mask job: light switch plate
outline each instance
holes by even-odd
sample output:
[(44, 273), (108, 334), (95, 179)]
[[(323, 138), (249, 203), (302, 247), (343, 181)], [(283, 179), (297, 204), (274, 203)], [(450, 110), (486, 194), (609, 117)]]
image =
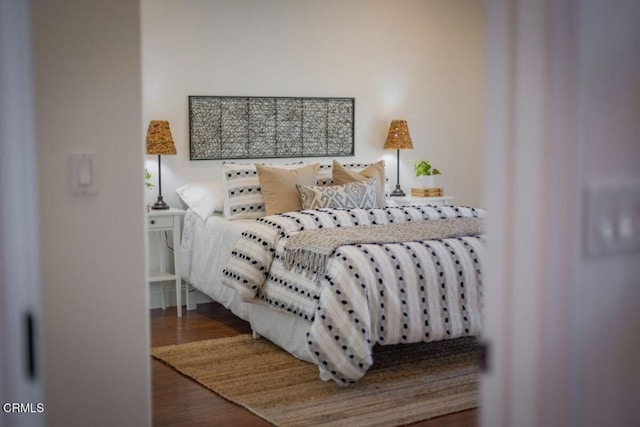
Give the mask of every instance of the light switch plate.
[(626, 253), (630, 253), (640, 251), (640, 185), (623, 187), (619, 190), (617, 232), (620, 250)]
[(616, 208), (615, 203), (616, 199), (614, 189), (593, 185), (586, 188), (586, 251), (588, 255), (595, 256), (600, 256), (615, 253), (615, 231), (616, 227), (614, 223), (616, 216)]
[(591, 256), (611, 256), (619, 254), (625, 254), (640, 251), (640, 183), (627, 183), (613, 184), (609, 183), (605, 185), (599, 184), (588, 185), (585, 192), (586, 227), (585, 234), (585, 252)]
[(96, 153), (92, 151), (72, 151), (70, 157), (70, 185), (72, 194), (81, 195), (92, 195), (97, 194), (97, 170)]

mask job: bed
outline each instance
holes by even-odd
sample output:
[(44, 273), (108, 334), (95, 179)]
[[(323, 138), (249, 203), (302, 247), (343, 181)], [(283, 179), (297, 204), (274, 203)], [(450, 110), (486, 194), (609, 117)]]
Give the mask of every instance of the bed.
[(391, 207), (376, 206), (367, 208), (327, 208), (305, 209), (264, 216), (262, 212), (253, 218), (229, 220), (229, 216), (213, 215), (203, 218), (189, 210), (186, 215), (182, 242), (183, 276), (189, 283), (249, 322), (255, 334), (265, 337), (297, 357), (318, 365), (321, 379), (334, 381), (340, 385), (349, 385), (361, 378), (373, 363), (373, 346), (450, 339), (479, 334), (481, 325), (480, 311), (484, 238), (482, 231), (483, 210), (459, 206)]

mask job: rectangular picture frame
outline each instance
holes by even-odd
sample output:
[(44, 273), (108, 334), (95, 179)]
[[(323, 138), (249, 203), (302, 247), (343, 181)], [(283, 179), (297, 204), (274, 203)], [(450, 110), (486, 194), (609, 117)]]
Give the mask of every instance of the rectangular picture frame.
[(189, 110), (190, 160), (217, 160), (271, 158), (324, 157), (354, 156), (355, 110), (355, 98), (283, 97), (203, 96), (188, 96)]

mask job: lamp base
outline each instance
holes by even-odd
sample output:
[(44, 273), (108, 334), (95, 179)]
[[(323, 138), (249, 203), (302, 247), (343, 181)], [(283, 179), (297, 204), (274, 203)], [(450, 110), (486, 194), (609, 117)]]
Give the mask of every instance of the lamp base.
[(397, 184), (395, 188), (390, 194), (391, 197), (402, 197), (406, 196), (406, 195), (402, 189), (401, 189), (399, 184)]
[(162, 196), (159, 195), (157, 200), (151, 207), (151, 209), (156, 210), (166, 210), (170, 208), (170, 206), (164, 202)]

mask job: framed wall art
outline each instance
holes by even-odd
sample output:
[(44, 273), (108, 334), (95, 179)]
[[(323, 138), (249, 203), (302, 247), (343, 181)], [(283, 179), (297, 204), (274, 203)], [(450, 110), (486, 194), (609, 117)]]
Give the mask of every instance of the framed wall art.
[(269, 158), (354, 156), (354, 134), (355, 98), (266, 97), (204, 96), (189, 96), (190, 160), (246, 159)]

